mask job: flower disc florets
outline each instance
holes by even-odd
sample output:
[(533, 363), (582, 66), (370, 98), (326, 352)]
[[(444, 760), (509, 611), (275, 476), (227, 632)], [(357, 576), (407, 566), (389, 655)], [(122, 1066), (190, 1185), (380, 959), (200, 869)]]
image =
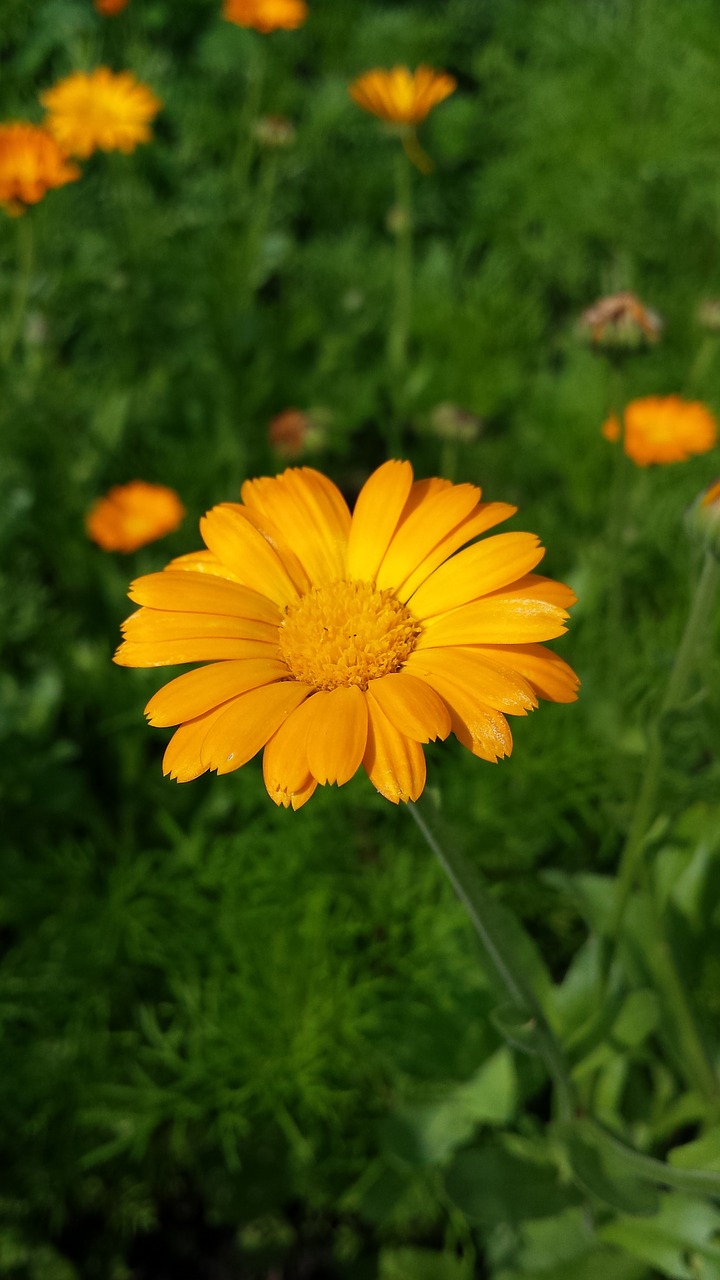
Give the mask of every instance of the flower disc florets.
[(311, 590), (287, 608), (279, 633), (281, 654), (296, 680), (326, 690), (356, 685), (365, 690), (371, 680), (399, 671), (413, 649), (420, 630), (419, 624), (389, 590), (379, 590), (369, 582), (340, 580)]

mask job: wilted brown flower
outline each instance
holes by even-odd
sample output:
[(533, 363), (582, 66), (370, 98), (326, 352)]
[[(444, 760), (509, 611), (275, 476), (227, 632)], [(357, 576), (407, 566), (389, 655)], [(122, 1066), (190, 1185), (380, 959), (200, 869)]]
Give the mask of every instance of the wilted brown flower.
[(443, 402), (434, 407), (430, 416), (429, 423), (432, 433), (441, 439), (463, 443), (471, 443), (477, 439), (482, 431), (482, 421), (478, 416), (463, 408), (451, 402)]
[(260, 146), (269, 149), (284, 149), (293, 145), (296, 138), (296, 129), (294, 123), (289, 119), (281, 115), (266, 115), (257, 119), (253, 126), (253, 134), (256, 141)]
[(307, 412), (291, 407), (274, 416), (268, 426), (268, 440), (278, 457), (287, 460), (294, 459), (305, 453), (310, 453), (322, 447), (325, 442), (327, 411), (320, 410)]
[(580, 325), (583, 334), (596, 346), (608, 349), (633, 349), (658, 340), (663, 328), (663, 320), (657, 313), (647, 307), (631, 292), (622, 292), (602, 298), (582, 313)]

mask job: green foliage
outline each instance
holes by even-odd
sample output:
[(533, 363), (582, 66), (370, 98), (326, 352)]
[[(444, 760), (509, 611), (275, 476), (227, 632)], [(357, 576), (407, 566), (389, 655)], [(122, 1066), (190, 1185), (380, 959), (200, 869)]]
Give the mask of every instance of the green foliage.
[[(577, 338), (577, 315), (601, 293), (632, 287), (666, 318), (663, 342), (623, 366), (623, 396), (681, 391), (720, 408), (718, 345), (693, 319), (700, 299), (720, 292), (720, 39), (713, 1), (447, 0), (447, 4), (313, 0), (307, 26), (265, 39), (226, 24), (205, 0), (133, 0), (118, 19), (100, 20), (88, 0), (4, 0), (0, 36), (1, 117), (40, 120), (38, 93), (72, 69), (100, 63), (131, 68), (164, 99), (151, 146), (89, 160), (81, 178), (29, 211), (35, 247), (27, 303), (0, 395), (0, 805), (3, 815), (0, 999), (0, 1274), (14, 1280), (268, 1280), (269, 1276), (370, 1280), (652, 1280), (720, 1277), (720, 1146), (716, 1078), (719, 1046), (719, 661), (710, 635), (688, 702), (662, 726), (668, 764), (645, 856), (651, 872), (629, 898), (622, 944), (608, 969), (619, 855), (648, 750), (647, 728), (672, 662), (698, 565), (683, 536), (682, 512), (717, 471), (716, 455), (633, 475), (622, 526), (622, 644), (608, 642), (607, 503), (612, 457), (599, 426), (619, 391), (613, 370)], [(129, 580), (198, 545), (197, 518), (214, 502), (235, 499), (243, 478), (279, 468), (266, 424), (289, 404), (315, 411), (326, 437), (309, 461), (329, 471), (350, 497), (385, 453), (392, 407), (400, 397), (404, 445), (418, 472), (480, 482), (487, 498), (518, 502), (516, 526), (536, 530), (548, 547), (547, 573), (570, 581), (581, 597), (561, 650), (583, 677), (581, 702), (515, 720), (513, 759), (491, 768), (452, 743), (428, 748), (429, 784), (451, 833), (489, 880), (498, 924), (520, 949), (512, 909), (533, 936), (522, 954), (568, 1065), (578, 1113), (562, 1118), (552, 1113), (534, 1019), (498, 996), (464, 913), (408, 822), (359, 778), (339, 793), (326, 788), (298, 815), (273, 809), (256, 766), (179, 788), (161, 778), (162, 733), (147, 730), (141, 712), (159, 676), (110, 665)], [(455, 73), (459, 90), (420, 127), (435, 172), (415, 178), (415, 292), (407, 376), (393, 387), (385, 360), (395, 251), (390, 213), (396, 140), (348, 99), (347, 82), (366, 67), (425, 61)], [(85, 539), (83, 516), (100, 492), (137, 476), (176, 487), (189, 513), (180, 531), (130, 557), (108, 556)], [(249, 94), (263, 61), (261, 112), (286, 114), (297, 126), (296, 144), (278, 153), (245, 152)], [(0, 346), (9, 340), (18, 297), (18, 221), (0, 215)], [(447, 400), (483, 420), (478, 440), (443, 441), (429, 429), (434, 408)]]

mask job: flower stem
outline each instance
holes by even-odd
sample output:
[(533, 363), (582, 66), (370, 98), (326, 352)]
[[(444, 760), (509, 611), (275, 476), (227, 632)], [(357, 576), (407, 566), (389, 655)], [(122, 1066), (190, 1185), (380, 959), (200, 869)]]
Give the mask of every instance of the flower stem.
[[(467, 913), (483, 947), (497, 981), (512, 1005), (525, 1012), (533, 1024), (533, 1036), (535, 1047), (557, 1089), (558, 1105), (561, 1118), (569, 1120), (575, 1109), (575, 1091), (564, 1057), (563, 1051), (552, 1030), (529, 978), (498, 913), (497, 905), (482, 883), (479, 874), (460, 851), (450, 843), (442, 844), (422, 813), (420, 802), (408, 804), (409, 812), (427, 844), (436, 857)], [(513, 922), (515, 930), (521, 930), (520, 922)]]
[(247, 77), (245, 99), (241, 113), (235, 157), (230, 171), (232, 187), (235, 192), (239, 191), (240, 199), (244, 199), (255, 147), (255, 140), (253, 126), (259, 111), (265, 75), (264, 49), (259, 41), (254, 41)]
[(391, 324), (388, 336), (388, 361), (391, 383), (392, 415), (388, 442), (390, 455), (397, 457), (401, 455), (402, 420), (404, 411), (408, 356), (408, 345), (413, 303), (413, 234), (412, 167), (403, 149), (398, 147), (395, 164), (395, 228), (394, 303)]
[(630, 827), (620, 860), (618, 893), (614, 929), (616, 935), (620, 931), (629, 894), (633, 885), (654, 811), (661, 779), (663, 762), (663, 745), (662, 722), (684, 699), (700, 645), (705, 636), (720, 583), (720, 562), (712, 551), (708, 549), (694, 594), (683, 635), (677, 651), (660, 709), (648, 732), (648, 747), (644, 771), (632, 816)]
[(0, 362), (4, 367), (10, 364), (24, 322), (34, 262), (34, 242), (32, 218), (26, 213), (18, 218), (17, 269), (15, 293), (9, 322), (0, 354)]
[[(645, 766), (618, 872), (618, 889), (611, 934), (618, 946), (630, 894), (640, 871), (647, 837), (652, 822), (662, 778), (664, 759), (663, 725), (667, 716), (681, 705), (685, 697), (699, 651), (705, 638), (720, 584), (720, 563), (712, 551), (708, 549), (694, 594), (684, 631), (657, 716), (650, 726)], [(707, 1098), (718, 1101), (718, 1084), (698, 1030), (670, 948), (662, 933), (661, 911), (652, 893), (651, 902), (659, 944), (654, 953), (655, 972), (659, 987), (673, 1019), (681, 1048), (681, 1056), (689, 1084), (695, 1087)]]

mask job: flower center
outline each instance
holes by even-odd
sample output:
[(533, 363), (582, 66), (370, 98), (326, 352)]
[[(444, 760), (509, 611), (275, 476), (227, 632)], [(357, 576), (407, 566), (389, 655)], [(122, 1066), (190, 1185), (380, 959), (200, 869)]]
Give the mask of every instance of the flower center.
[(369, 681), (399, 670), (412, 651), (421, 628), (403, 604), (388, 590), (379, 590), (369, 582), (340, 580), (314, 588), (286, 609), (279, 636), (281, 654), (296, 680), (323, 689), (354, 685), (366, 690)]

